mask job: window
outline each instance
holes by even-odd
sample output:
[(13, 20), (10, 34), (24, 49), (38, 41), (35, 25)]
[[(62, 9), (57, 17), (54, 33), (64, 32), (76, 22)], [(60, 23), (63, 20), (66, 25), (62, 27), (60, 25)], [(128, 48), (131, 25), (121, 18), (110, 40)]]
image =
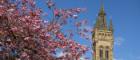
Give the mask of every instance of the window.
[(109, 60), (109, 47), (106, 47), (105, 54), (105, 56), (106, 60)]
[(103, 60), (103, 47), (101, 45), (99, 52), (100, 60)]

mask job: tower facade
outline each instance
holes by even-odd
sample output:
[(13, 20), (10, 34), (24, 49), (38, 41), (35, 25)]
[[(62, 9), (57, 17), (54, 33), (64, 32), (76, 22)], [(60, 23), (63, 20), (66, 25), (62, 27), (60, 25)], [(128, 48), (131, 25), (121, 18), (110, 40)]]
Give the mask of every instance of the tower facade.
[(104, 10), (104, 9), (103, 5), (100, 9), (100, 11), (99, 11), (97, 19), (94, 27), (92, 39), (93, 39), (93, 47), (94, 55), (93, 60), (113, 60), (113, 45), (114, 41), (113, 36), (113, 32), (112, 19), (110, 21), (109, 27), (108, 24), (106, 22), (106, 14)]

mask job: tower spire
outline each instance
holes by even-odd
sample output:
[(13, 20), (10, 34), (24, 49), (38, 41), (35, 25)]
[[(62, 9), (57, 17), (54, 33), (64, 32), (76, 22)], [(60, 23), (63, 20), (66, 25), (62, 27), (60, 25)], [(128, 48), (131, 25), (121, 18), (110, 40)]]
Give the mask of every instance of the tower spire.
[(100, 11), (98, 15), (105, 15), (104, 6), (103, 0), (101, 0), (101, 6)]
[(113, 29), (112, 18), (110, 20), (109, 30), (113, 32)]
[(96, 23), (96, 29), (101, 30), (107, 30), (106, 18), (106, 14), (104, 10), (104, 5), (102, 1), (101, 6), (101, 7), (99, 11)]

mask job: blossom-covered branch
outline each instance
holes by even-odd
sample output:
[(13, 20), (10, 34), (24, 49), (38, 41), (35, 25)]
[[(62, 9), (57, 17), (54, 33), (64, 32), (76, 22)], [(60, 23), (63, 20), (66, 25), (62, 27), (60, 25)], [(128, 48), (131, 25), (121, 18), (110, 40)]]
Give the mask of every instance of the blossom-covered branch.
[[(35, 1), (33, 0), (0, 0), (0, 59), (5, 60), (5, 59), (8, 60), (79, 60), (80, 57), (89, 49), (82, 45), (81, 45), (73, 40), (73, 39), (68, 38), (68, 36), (65, 36), (64, 32), (61, 31), (62, 27), (64, 27), (64, 25), (68, 24), (68, 18), (72, 18), (76, 19), (78, 18), (78, 14), (84, 9), (79, 8), (69, 9), (62, 9), (56, 8), (56, 7), (52, 0), (48, 0), (47, 4), (49, 9), (52, 10), (53, 10), (53, 16), (54, 14), (53, 20), (43, 20), (41, 17), (41, 16), (44, 12), (40, 8), (36, 7)], [(63, 56), (59, 57), (55, 57), (54, 55), (56, 54), (58, 48), (61, 49), (62, 49), (63, 53), (68, 53)], [(81, 23), (76, 23), (76, 27), (79, 27)], [(72, 31), (70, 34), (71, 38), (73, 36)], [(89, 31), (85, 30), (83, 31), (87, 32)], [(86, 21), (85, 22), (86, 24)]]

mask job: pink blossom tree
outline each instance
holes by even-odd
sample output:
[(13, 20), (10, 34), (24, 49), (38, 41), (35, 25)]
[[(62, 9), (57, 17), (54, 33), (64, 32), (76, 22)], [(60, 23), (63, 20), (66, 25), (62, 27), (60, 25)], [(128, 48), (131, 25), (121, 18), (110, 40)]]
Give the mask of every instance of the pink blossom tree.
[[(47, 1), (46, 6), (48, 6), (49, 9), (53, 11), (53, 16), (51, 20), (44, 20), (41, 18), (44, 12), (40, 8), (36, 7), (35, 1), (33, 0), (0, 0), (0, 60), (79, 60), (80, 57), (89, 49), (82, 45), (81, 45), (73, 40), (71, 37), (73, 36), (73, 32), (71, 31), (69, 31), (69, 35), (67, 36), (65, 36), (64, 32), (61, 31), (62, 27), (70, 22), (67, 21), (69, 17), (70, 18), (76, 19), (78, 18), (78, 14), (84, 10), (80, 8), (66, 9), (61, 9), (57, 8), (55, 4), (50, 0)], [(84, 36), (81, 31), (86, 32), (90, 32), (86, 29), (82, 30), (78, 28), (83, 24), (86, 24), (87, 22), (85, 19), (84, 21), (76, 22), (75, 21), (75, 25), (80, 32), (77, 32), (77, 34)], [(62, 56), (58, 57), (55, 56), (57, 52), (57, 50), (61, 50), (63, 54)]]

